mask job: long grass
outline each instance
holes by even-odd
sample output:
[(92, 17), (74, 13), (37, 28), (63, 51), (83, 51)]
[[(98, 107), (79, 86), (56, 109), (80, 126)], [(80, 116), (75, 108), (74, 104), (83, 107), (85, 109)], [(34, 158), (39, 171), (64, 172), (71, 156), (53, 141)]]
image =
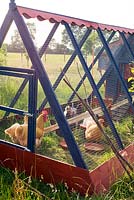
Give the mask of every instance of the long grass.
[(42, 199), (49, 200), (101, 200), (133, 200), (134, 198), (134, 181), (130, 181), (128, 177), (125, 175), (120, 179), (116, 182), (115, 182), (107, 193), (103, 194), (90, 196), (88, 195), (82, 196), (81, 197), (79, 193), (73, 192), (69, 193), (67, 186), (63, 184), (60, 184), (55, 186), (51, 184), (44, 184), (42, 180), (36, 180), (26, 176), (25, 175), (24, 173), (19, 174), (17, 171), (12, 171), (8, 169), (1, 167), (0, 168), (0, 200), (44, 200)]

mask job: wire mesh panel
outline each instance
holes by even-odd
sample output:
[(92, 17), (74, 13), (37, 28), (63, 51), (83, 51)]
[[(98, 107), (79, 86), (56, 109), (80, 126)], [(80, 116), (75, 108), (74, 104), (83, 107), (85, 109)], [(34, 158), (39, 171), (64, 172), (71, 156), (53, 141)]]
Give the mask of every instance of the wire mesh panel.
[[(87, 165), (90, 170), (94, 169), (96, 167), (101, 164), (112, 156), (114, 155), (109, 144), (103, 134), (99, 129), (94, 121), (88, 112), (81, 104), (79, 101), (77, 101), (62, 107), (71, 129), (76, 142), (82, 154), (83, 158)], [(50, 115), (47, 126), (53, 128), (53, 124), (55, 126), (54, 131), (50, 129), (49, 133), (45, 134), (41, 146), (37, 150), (37, 152), (58, 160), (73, 164), (73, 160), (70, 155), (69, 150), (65, 141), (62, 133), (58, 126), (56, 125), (56, 121), (52, 115)], [(126, 112), (125, 119), (120, 117), (117, 121), (117, 116), (120, 114), (117, 110), (117, 114), (115, 114), (116, 110), (120, 107), (120, 103), (124, 104), (128, 101), (126, 99), (120, 102), (112, 103), (111, 99), (104, 102), (107, 106), (108, 112), (111, 118), (119, 136), (124, 146), (129, 145), (132, 141), (134, 137), (133, 132), (133, 124), (132, 120), (131, 115)], [(104, 131), (109, 137), (117, 149), (120, 150), (116, 140), (115, 136), (112, 131), (110, 125), (109, 127), (108, 120), (104, 117), (103, 111), (98, 102), (95, 97), (91, 105), (94, 113), (98, 119), (101, 124)], [(116, 119), (113, 118), (116, 116)]]
[[(111, 157), (113, 153), (109, 144), (101, 131), (100, 131), (95, 122), (87, 110), (82, 104), (76, 95), (74, 95), (74, 99), (70, 100), (69, 99), (72, 93), (72, 91), (64, 81), (63, 78), (68, 79), (74, 89), (75, 89), (81, 80), (85, 73), (85, 72), (77, 56), (74, 63), (73, 62), (66, 73), (62, 72), (64, 76), (55, 90), (55, 93), (58, 100), (62, 107), (63, 113), (67, 120), (72, 131), (72, 133), (79, 148), (83, 158), (89, 170), (93, 169)], [(97, 97), (95, 92), (92, 87), (87, 77), (82, 81), (81, 86), (77, 92), (78, 94), (90, 107), (100, 123), (104, 131), (109, 137), (115, 146), (118, 150), (120, 149), (117, 141), (116, 134), (120, 137), (121, 141), (125, 146), (129, 144), (133, 138), (133, 128), (132, 119), (130, 113), (128, 113), (130, 107), (126, 96), (123, 92), (123, 88), (121, 88), (121, 83), (116, 75), (115, 69), (111, 66), (111, 70), (108, 76), (102, 82), (101, 86), (99, 86), (99, 83), (103, 78), (107, 69), (98, 70), (98, 62), (92, 68), (90, 72), (96, 85), (98, 85), (98, 91), (100, 96), (103, 101), (110, 118), (113, 124), (111, 126), (111, 123), (105, 114), (104, 109), (101, 103)], [(49, 157), (55, 159), (69, 163), (74, 164), (73, 158), (71, 157), (69, 149), (66, 143), (62, 132), (57, 123), (55, 117), (52, 112), (49, 104), (46, 99), (46, 104), (44, 108), (47, 112), (47, 118), (43, 123), (45, 127), (44, 130), (44, 135), (41, 139), (40, 145), (36, 147), (36, 152)], [(63, 66), (56, 66), (56, 72), (46, 67), (46, 70), (51, 70), (47, 72), (50, 79), (52, 86), (60, 74)], [(45, 98), (46, 98), (40, 85), (39, 83), (38, 96), (38, 108)], [(87, 64), (91, 65), (92, 61), (91, 56)], [(118, 96), (115, 90), (120, 90), (121, 91)], [(115, 127), (116, 133), (113, 133), (113, 126)]]
[[(99, 99), (92, 87), (87, 77), (83, 81), (82, 77), (84, 76), (85, 72), (80, 62), (78, 58), (78, 60), (71, 65), (68, 71), (63, 78), (67, 78), (71, 84), (74, 89), (76, 89), (80, 80), (82, 79), (81, 86), (77, 91), (79, 95), (90, 107), (97, 118), (102, 127), (104, 131), (110, 139), (113, 144), (119, 150), (121, 149), (119, 143), (125, 147), (130, 144), (133, 139), (133, 123), (132, 116), (130, 112), (130, 104), (122, 86), (122, 81), (118, 77), (115, 69), (108, 61), (105, 68), (103, 65), (100, 69), (100, 62), (96, 63), (92, 68), (90, 72), (97, 87), (98, 91), (100, 95), (100, 99)], [(84, 107), (75, 94), (72, 101), (70, 97), (71, 93), (71, 89), (67, 86), (63, 80), (62, 80), (56, 90), (56, 94), (59, 101), (63, 94), (63, 98), (65, 103), (62, 107), (65, 116), (69, 124), (76, 142), (81, 152), (82, 156), (88, 167), (91, 171), (93, 169), (108, 159), (114, 154), (109, 144), (102, 131), (100, 131), (95, 122), (85, 107)], [(45, 155), (49, 156), (56, 159), (73, 164), (73, 160), (70, 155), (68, 147), (63, 137), (63, 135), (60, 129), (57, 125), (53, 114), (50, 118), (49, 125), (56, 126), (54, 132), (53, 130), (48, 133), (44, 137), (44, 145), (36, 151), (42, 152), (42, 148), (46, 149)], [(124, 68), (119, 68), (121, 76), (124, 72)], [(93, 60), (90, 57), (90, 62), (88, 61), (87, 65), (90, 66)], [(58, 91), (61, 84), (61, 88), (64, 88), (63, 93)], [(48, 142), (50, 146), (49, 145), (50, 156), (46, 147)], [(107, 53), (104, 50), (105, 57), (108, 57)], [(117, 53), (115, 48), (112, 51)], [(104, 110), (103, 104), (106, 106)], [(108, 74), (106, 77), (106, 73)], [(68, 98), (70, 99), (68, 102)], [(50, 139), (50, 141), (46, 141)], [(51, 138), (53, 141), (52, 143)]]
[[(77, 156), (81, 154), (84, 161), (88, 169), (92, 170), (93, 169), (108, 159), (113, 155), (109, 141), (110, 140), (117, 150), (121, 150), (133, 140), (133, 107), (131, 99), (133, 96), (133, 65), (130, 69), (130, 73), (128, 69), (130, 67), (129, 63), (132, 57), (130, 48), (128, 48), (128, 44), (124, 45), (125, 37), (129, 39), (128, 35), (119, 35), (119, 33), (115, 34), (115, 31), (103, 31), (97, 26), (95, 30), (81, 26), (81, 27), (72, 26), (62, 19), (62, 24), (69, 37), (69, 41), (68, 46), (71, 42), (71, 49), (67, 55), (63, 54), (62, 55), (54, 54), (54, 47), (50, 42), (58, 26), (58, 21), (54, 26), (41, 49), (40, 48), (39, 56), (42, 57), (44, 52), (44, 57), (40, 60), (28, 34), (25, 26), (19, 26), (20, 22), (16, 19), (18, 25), (19, 31), (23, 30), (21, 35), (25, 44), (27, 50), (33, 66), (38, 72), (38, 78), (41, 84), (38, 84), (38, 114), (36, 122), (36, 152), (49, 157), (72, 164), (77, 160), (72, 152), (76, 150), (69, 145), (69, 139), (72, 139), (71, 143), (73, 147), (78, 147)], [(47, 54), (48, 47), (52, 46), (53, 54), (51, 55)], [(67, 49), (66, 42), (68, 38), (64, 42), (64, 50)], [(134, 39), (130, 37), (131, 44), (133, 44)], [(26, 123), (25, 118), (22, 119), (22, 123)], [(27, 38), (23, 33), (27, 32)], [(57, 108), (62, 109), (59, 113)], [(67, 138), (64, 132), (64, 130), (68, 136)], [(39, 139), (37, 136), (37, 131), (39, 134)], [(67, 126), (68, 134), (65, 129)], [(68, 82), (71, 86), (70, 88), (67, 82)], [(75, 164), (79, 165), (77, 161)], [(23, 90), (25, 86), (21, 88)], [(73, 145), (75, 143), (78, 145)]]

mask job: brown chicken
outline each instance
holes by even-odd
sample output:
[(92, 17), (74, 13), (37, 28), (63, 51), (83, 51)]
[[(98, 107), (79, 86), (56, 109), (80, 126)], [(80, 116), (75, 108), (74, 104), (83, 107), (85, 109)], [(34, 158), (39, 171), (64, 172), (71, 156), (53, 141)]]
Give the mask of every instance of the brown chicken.
[(17, 139), (20, 145), (25, 146), (27, 146), (27, 140), (28, 126), (27, 124), (23, 124), (19, 126), (15, 129), (15, 136)]
[[(24, 124), (19, 125), (21, 124), (16, 123), (9, 128), (5, 130), (5, 133), (9, 135), (12, 139), (12, 141), (19, 144), (23, 146), (27, 146), (28, 130), (28, 118), (26, 115), (24, 118)], [(41, 143), (44, 133), (44, 123), (46, 120), (44, 122), (44, 113), (40, 114), (39, 116), (36, 120), (36, 147), (38, 147)], [(45, 119), (47, 119), (46, 116)]]
[[(27, 146), (27, 139), (28, 135), (27, 137), (28, 131), (28, 122), (27, 124), (28, 120), (26, 118), (25, 121), (23, 125), (18, 126), (16, 130), (15, 131), (15, 135), (20, 144), (24, 146)], [(38, 148), (41, 143), (44, 133), (44, 114), (40, 114), (36, 121), (36, 148), (37, 146)]]
[(20, 124), (18, 123), (13, 124), (12, 126), (5, 130), (5, 134), (9, 135), (12, 141), (16, 143), (18, 143), (18, 141), (15, 135), (15, 132), (16, 128), (20, 126)]

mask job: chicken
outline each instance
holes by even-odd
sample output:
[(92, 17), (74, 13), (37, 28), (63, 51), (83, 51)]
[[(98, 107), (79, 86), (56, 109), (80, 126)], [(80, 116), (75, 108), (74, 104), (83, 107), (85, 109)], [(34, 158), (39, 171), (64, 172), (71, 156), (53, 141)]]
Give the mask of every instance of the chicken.
[[(19, 145), (26, 146), (27, 146), (28, 128), (28, 124), (24, 124), (19, 126), (18, 126), (15, 131), (15, 136), (19, 142), (21, 144)], [(36, 147), (37, 147), (41, 144), (42, 138), (44, 134), (44, 130), (37, 126), (36, 129)], [(42, 125), (42, 123), (40, 123), (39, 122), (40, 122), (41, 119), (42, 121), (43, 115), (39, 116), (40, 117), (40, 121), (38, 118), (37, 119), (39, 124), (40, 124), (41, 127)]]
[(9, 135), (9, 136), (13, 142), (18, 143), (18, 141), (15, 135), (15, 132), (16, 128), (20, 126), (20, 124), (18, 123), (13, 124), (12, 126), (5, 130), (5, 134)]
[(27, 124), (25, 124), (18, 126), (15, 130), (15, 136), (17, 139), (20, 145), (25, 146), (27, 146), (27, 140), (28, 126)]
[(71, 107), (68, 105), (65, 107), (64, 114), (66, 118), (70, 118), (71, 116)]
[[(91, 116), (84, 118), (83, 123), (80, 125), (86, 128), (94, 124), (96, 124), (94, 120)], [(88, 114), (88, 111), (87, 112)]]
[[(18, 127), (17, 128), (15, 131), (15, 135), (21, 145), (26, 146), (27, 146), (28, 128), (28, 120), (25, 120), (23, 125), (21, 125)], [(42, 114), (44, 113), (40, 114), (38, 118), (36, 120), (36, 147), (38, 147), (41, 143), (44, 133), (44, 114)]]
[[(19, 144), (23, 146), (27, 146), (28, 130), (28, 116), (24, 116), (24, 124), (21, 124), (21, 125), (17, 123), (13, 125), (9, 128), (5, 130), (5, 133), (9, 135), (12, 139), (12, 141)], [(36, 147), (38, 147), (41, 143), (44, 133), (44, 119), (45, 119), (45, 123), (47, 119), (46, 115), (45, 117), (43, 116), (49, 113), (44, 112), (46, 113), (44, 113), (40, 114), (38, 118), (36, 120)]]
[[(90, 112), (86, 111), (85, 114), (87, 113), (87, 115), (90, 115), (88, 117), (84, 118), (82, 124), (81, 122), (80, 127), (85, 129), (86, 128), (92, 125), (96, 124), (96, 122), (95, 121), (89, 113)], [(98, 120), (99, 116), (97, 115), (95, 115)]]
[(72, 106), (68, 105), (65, 107), (64, 114), (67, 119), (73, 117), (77, 114), (77, 108), (74, 107), (72, 103)]
[[(102, 137), (102, 133), (100, 129), (98, 128), (97, 124), (93, 123), (92, 126), (90, 123), (86, 128), (85, 133), (85, 137), (89, 142), (89, 140), (92, 141), (99, 141)], [(102, 127), (103, 127), (104, 120), (102, 119), (100, 119), (98, 120)]]
[(43, 113), (41, 114), (40, 114), (38, 118), (36, 120), (36, 127), (37, 127), (43, 130), (44, 128), (44, 113)]
[(47, 120), (47, 118), (46, 113), (47, 115), (49, 114), (45, 112), (40, 115), (39, 116), (36, 121), (36, 147), (39, 147), (41, 143), (42, 139), (44, 135), (44, 122), (48, 121)]
[(24, 117), (24, 124), (28, 124), (28, 116), (26, 114)]
[[(75, 108), (72, 102), (72, 106), (68, 105), (65, 107), (64, 114), (67, 120), (68, 119), (74, 117), (77, 115), (77, 108)], [(77, 126), (78, 124), (79, 123), (74, 123), (70, 125), (70, 127), (71, 129)]]

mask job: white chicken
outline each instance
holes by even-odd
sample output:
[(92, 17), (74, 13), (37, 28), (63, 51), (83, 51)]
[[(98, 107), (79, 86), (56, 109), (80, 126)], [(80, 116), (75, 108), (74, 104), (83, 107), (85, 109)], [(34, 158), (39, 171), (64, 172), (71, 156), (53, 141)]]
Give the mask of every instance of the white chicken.
[[(98, 124), (92, 123), (94, 124), (90, 124), (86, 127), (85, 134), (85, 138), (89, 141), (97, 141), (101, 140), (102, 136), (102, 132), (97, 125)], [(102, 119), (100, 119), (98, 120), (102, 127), (103, 127), (104, 120)]]
[(77, 107), (76, 109), (72, 103), (72, 106), (68, 105), (65, 107), (64, 114), (67, 119), (73, 117), (77, 114)]
[[(81, 127), (86, 128), (90, 126), (91, 125), (96, 124), (94, 120), (91, 116), (84, 118), (83, 123), (82, 121)], [(87, 111), (86, 111), (87, 113), (89, 112)]]

